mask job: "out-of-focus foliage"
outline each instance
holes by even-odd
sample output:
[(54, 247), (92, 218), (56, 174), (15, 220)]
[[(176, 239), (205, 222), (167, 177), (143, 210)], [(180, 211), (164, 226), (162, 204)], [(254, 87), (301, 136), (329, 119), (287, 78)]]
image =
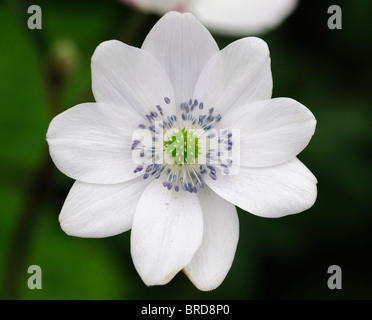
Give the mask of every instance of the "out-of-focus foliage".
[[(270, 47), (274, 82), (274, 97), (287, 96), (302, 102), (314, 113), (318, 121), (317, 130), (308, 147), (299, 156), (318, 178), (318, 200), (308, 212), (279, 219), (263, 219), (239, 210), (240, 226), (240, 240), (233, 265), (223, 284), (213, 292), (197, 291), (182, 273), (166, 286), (146, 288), (135, 271), (130, 256), (130, 232), (108, 239), (81, 239), (66, 236), (58, 225), (58, 213), (73, 181), (58, 171), (49, 160), (45, 135), (49, 122), (54, 115), (76, 104), (93, 100), (90, 85), (90, 58), (96, 46), (104, 40), (118, 39), (138, 47), (157, 18), (132, 11), (116, 1), (42, 1), (36, 3), (42, 8), (43, 30), (27, 29), (27, 9), (31, 2), (9, 1), (0, 3), (0, 38), (2, 42), (0, 53), (0, 122), (0, 297), (5, 298), (30, 299), (188, 299), (207, 298), (248, 299), (283, 298), (306, 299), (372, 298), (372, 238), (371, 234), (372, 222), (370, 201), (371, 181), (370, 149), (371, 145), (371, 104), (372, 44), (370, 35), (372, 4), (369, 0), (337, 1), (343, 10), (343, 30), (328, 30), (327, 25), (329, 1), (301, 1), (295, 13), (279, 28), (263, 36)], [(344, 286), (342, 290), (329, 290), (327, 286), (327, 268), (334, 263), (342, 267)], [(27, 267), (33, 264), (40, 265), (43, 272), (43, 290), (29, 290), (27, 286)], [(69, 47), (61, 61), (55, 58), (54, 50), (60, 48), (63, 43)], [(221, 49), (236, 39), (216, 37)], [(69, 69), (59, 67), (64, 60), (73, 59), (66, 62)]]

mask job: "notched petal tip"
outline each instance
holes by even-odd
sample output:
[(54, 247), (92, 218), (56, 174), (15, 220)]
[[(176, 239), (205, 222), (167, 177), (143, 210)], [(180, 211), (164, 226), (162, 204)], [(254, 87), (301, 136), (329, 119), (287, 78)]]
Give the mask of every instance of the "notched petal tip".
[(121, 46), (121, 45), (125, 46), (126, 44), (118, 40), (113, 39), (111, 40), (107, 40), (100, 43), (95, 49), (91, 58), (91, 63), (95, 63), (102, 53), (108, 49), (108, 48), (113, 47)]
[(180, 270), (176, 270), (171, 272), (165, 276), (161, 278), (155, 279), (156, 278), (142, 277), (140, 273), (140, 276), (145, 285), (149, 287), (152, 286), (166, 285), (167, 284), (175, 277)]
[(257, 37), (251, 36), (247, 37), (244, 37), (234, 42), (239, 43), (240, 41), (243, 45), (243, 41), (246, 48), (250, 48), (250, 50), (254, 50), (262, 57), (266, 57), (264, 56), (270, 57), (270, 52), (268, 44), (262, 39)]
[(171, 17), (184, 18), (192, 19), (195, 20), (200, 21), (198, 20), (197, 20), (193, 14), (189, 12), (181, 12), (173, 10), (171, 11), (169, 11), (163, 15), (164, 16), (160, 18), (160, 20)]
[(163, 15), (164, 16), (159, 19), (161, 20), (165, 18), (174, 17), (179, 17), (183, 15), (183, 13), (173, 10), (172, 10), (168, 12)]
[(221, 283), (222, 282), (219, 282), (214, 285), (208, 284), (209, 285), (198, 284), (192, 280), (188, 273), (187, 273), (185, 269), (182, 269), (182, 271), (188, 279), (198, 290), (206, 292), (211, 291), (217, 288)]
[[(60, 226), (60, 227), (68, 236), (77, 237), (87, 237), (86, 235), (82, 235), (78, 232), (77, 232), (75, 227), (73, 221), (69, 221), (72, 220), (67, 218), (61, 213), (58, 219)], [(89, 237), (92, 238), (94, 237)]]

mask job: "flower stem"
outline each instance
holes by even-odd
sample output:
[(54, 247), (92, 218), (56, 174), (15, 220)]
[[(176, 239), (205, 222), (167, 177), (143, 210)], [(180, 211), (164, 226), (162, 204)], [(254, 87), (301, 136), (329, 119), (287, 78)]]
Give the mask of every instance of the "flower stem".
[(0, 297), (7, 299), (15, 299), (19, 298), (19, 290), (22, 282), (27, 271), (26, 265), (29, 251), (35, 230), (41, 216), (42, 206), (46, 198), (48, 198), (48, 193), (52, 188), (53, 182), (51, 178), (53, 171), (53, 164), (49, 157), (44, 157), (44, 161), (40, 166), (30, 186), (28, 195), (19, 216), (19, 221), (15, 228), (9, 249), (4, 272), (4, 280)]

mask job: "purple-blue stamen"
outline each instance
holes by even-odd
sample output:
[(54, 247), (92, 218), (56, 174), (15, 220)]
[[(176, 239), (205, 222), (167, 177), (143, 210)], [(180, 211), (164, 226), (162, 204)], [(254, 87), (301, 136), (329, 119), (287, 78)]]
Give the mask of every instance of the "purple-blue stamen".
[[(134, 173), (143, 171), (143, 179), (147, 179), (153, 175), (158, 180), (165, 170), (165, 178), (163, 182), (163, 186), (170, 190), (177, 192), (182, 189), (191, 193), (196, 193), (205, 186), (203, 178), (207, 173), (213, 181), (217, 179), (217, 168), (220, 169), (219, 173), (228, 174), (230, 173), (229, 167), (233, 161), (224, 157), (224, 152), (214, 149), (210, 146), (206, 151), (206, 164), (196, 166), (195, 163), (183, 164), (177, 168), (178, 164), (167, 165), (159, 164), (160, 158), (160, 149), (155, 150), (154, 142), (160, 141), (164, 131), (173, 128), (181, 130), (188, 134), (188, 130), (201, 129), (205, 130), (199, 133), (211, 139), (217, 136), (216, 132), (209, 131), (213, 129), (214, 123), (219, 122), (222, 118), (221, 114), (214, 115), (214, 108), (206, 109), (209, 111), (195, 113), (195, 109), (204, 110), (204, 103), (195, 98), (191, 98), (180, 104), (182, 122), (177, 122), (177, 116), (174, 114), (167, 115), (160, 105), (155, 105), (155, 109), (144, 115), (150, 124), (147, 127), (144, 123), (139, 124), (139, 128), (150, 131), (151, 135), (152, 146), (146, 145), (146, 141), (142, 142), (136, 139), (132, 141), (131, 150), (140, 149), (140, 156), (144, 158), (146, 149), (146, 156), (152, 163), (146, 166), (140, 165), (134, 169)], [(224, 130), (218, 140), (219, 144), (223, 143), (224, 149), (230, 151), (233, 145), (232, 140), (232, 134), (228, 130)], [(171, 100), (167, 97), (164, 97), (164, 102), (169, 105)], [(181, 128), (176, 127), (181, 124)], [(164, 153), (166, 148), (164, 143)]]
[(143, 170), (143, 166), (139, 165), (139, 167), (138, 165), (134, 171), (134, 173), (135, 173), (139, 172)]

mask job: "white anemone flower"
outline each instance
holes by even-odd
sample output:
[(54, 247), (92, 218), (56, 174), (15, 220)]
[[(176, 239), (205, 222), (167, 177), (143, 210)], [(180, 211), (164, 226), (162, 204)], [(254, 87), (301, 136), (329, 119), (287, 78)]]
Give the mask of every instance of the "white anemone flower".
[(246, 35), (247, 34), (258, 34), (274, 28), (281, 24), (296, 8), (298, 0), (120, 0), (142, 10), (155, 13), (162, 15), (168, 11), (175, 10), (182, 12), (191, 12), (209, 29), (222, 34)]
[[(180, 270), (184, 271), (199, 290), (212, 290), (219, 286), (231, 268), (239, 237), (239, 223), (235, 205), (253, 214), (264, 217), (279, 217), (304, 211), (312, 206), (317, 196), (316, 177), (295, 157), (310, 141), (315, 129), (316, 121), (313, 115), (305, 106), (289, 98), (272, 98), (272, 79), (268, 46), (260, 38), (250, 37), (241, 39), (220, 50), (210, 33), (192, 14), (171, 12), (160, 19), (147, 36), (140, 50), (115, 40), (100, 43), (92, 57), (92, 88), (96, 102), (80, 104), (56, 116), (51, 122), (47, 134), (51, 157), (59, 170), (76, 181), (70, 190), (59, 217), (61, 227), (68, 235), (93, 238), (113, 236), (131, 229), (131, 255), (136, 269), (146, 285), (162, 285), (168, 283)], [(138, 132), (150, 137), (150, 141), (136, 138)], [(203, 139), (209, 141), (205, 149), (200, 143)], [(240, 157), (232, 155), (235, 148), (240, 152)], [(163, 155), (168, 161), (159, 162), (159, 155)], [(202, 165), (196, 162), (203, 157), (205, 161)], [(137, 164), (141, 158), (145, 164)], [(184, 157), (179, 157), (184, 150)]]

